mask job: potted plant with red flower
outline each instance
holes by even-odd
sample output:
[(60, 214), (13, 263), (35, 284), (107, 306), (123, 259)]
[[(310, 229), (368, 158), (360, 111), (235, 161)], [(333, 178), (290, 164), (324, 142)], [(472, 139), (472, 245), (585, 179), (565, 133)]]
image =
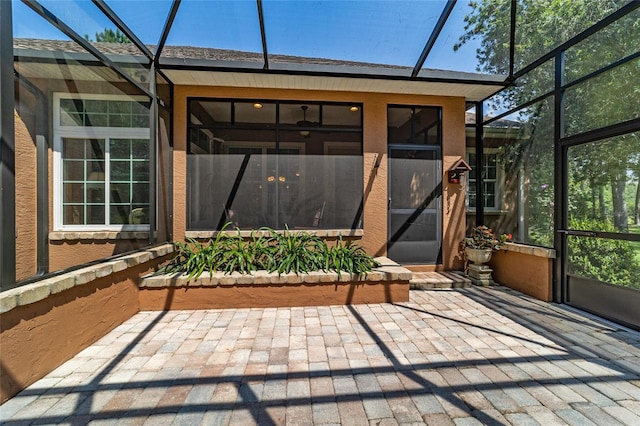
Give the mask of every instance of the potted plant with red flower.
[(503, 234), (498, 237), (492, 229), (484, 225), (480, 225), (472, 228), (470, 236), (465, 238), (462, 243), (464, 248), (464, 252), (468, 260), (475, 264), (482, 264), (489, 261), (493, 252), (503, 248), (507, 241), (508, 241), (512, 238), (512, 234)]

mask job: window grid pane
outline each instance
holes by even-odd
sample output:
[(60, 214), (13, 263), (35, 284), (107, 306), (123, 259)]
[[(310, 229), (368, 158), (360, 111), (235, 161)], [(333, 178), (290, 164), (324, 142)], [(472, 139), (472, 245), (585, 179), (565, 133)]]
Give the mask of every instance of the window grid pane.
[(104, 212), (105, 208), (105, 141), (96, 139), (82, 139), (64, 138), (62, 152), (73, 159), (63, 159), (62, 182), (62, 189), (63, 225), (105, 224)]
[[(114, 225), (121, 224), (148, 224), (149, 192), (149, 164), (148, 155), (149, 141), (141, 139), (111, 139), (110, 144), (111, 149), (110, 170), (110, 224)], [(139, 155), (143, 157), (141, 160)]]
[[(144, 153), (142, 160), (137, 157), (139, 153), (148, 151), (149, 140), (137, 139), (113, 139), (109, 141), (93, 139), (82, 139), (64, 138), (62, 148), (63, 154), (68, 154), (71, 159), (63, 158), (62, 180), (62, 225), (148, 224), (149, 192), (149, 165), (148, 154)], [(114, 149), (114, 153), (119, 159), (112, 159), (104, 150), (108, 147)], [(109, 161), (108, 179), (105, 178), (106, 161)], [(109, 212), (108, 224), (106, 215), (107, 208)], [(105, 196), (109, 190), (110, 196)]]
[[(497, 194), (497, 154), (483, 154), (483, 174), (484, 178), (483, 193), (483, 207), (491, 209), (497, 208), (496, 204)], [(477, 177), (474, 168), (469, 173), (469, 177), (467, 193), (468, 197), (468, 204), (469, 208), (477, 208)], [(469, 153), (468, 155), (469, 163), (473, 165), (476, 161), (476, 157), (475, 153)]]
[(149, 128), (149, 102), (141, 102), (126, 100), (93, 100), (71, 99), (60, 99), (60, 126), (83, 127), (104, 127)]

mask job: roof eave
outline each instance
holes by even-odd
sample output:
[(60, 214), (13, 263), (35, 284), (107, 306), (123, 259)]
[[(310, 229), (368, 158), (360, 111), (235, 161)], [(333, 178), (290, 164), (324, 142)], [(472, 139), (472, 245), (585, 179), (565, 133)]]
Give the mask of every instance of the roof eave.
[(180, 58), (161, 58), (159, 64), (161, 69), (172, 70), (182, 70), (212, 72), (225, 72), (302, 75), (332, 77), (365, 78), (412, 81), (420, 81), (493, 86), (500, 88), (506, 85), (506, 75), (490, 75), (452, 71), (424, 69), (415, 77), (411, 77), (411, 69), (397, 67), (340, 65), (311, 63), (271, 62), (268, 70), (263, 70), (263, 63), (258, 61), (238, 61)]

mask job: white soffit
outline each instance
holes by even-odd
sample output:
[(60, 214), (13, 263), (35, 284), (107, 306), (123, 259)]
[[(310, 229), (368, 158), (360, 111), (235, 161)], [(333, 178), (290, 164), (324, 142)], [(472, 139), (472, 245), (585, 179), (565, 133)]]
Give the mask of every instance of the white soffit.
[(399, 80), (371, 78), (357, 78), (277, 74), (264, 74), (254, 73), (164, 69), (163, 71), (175, 85), (214, 86), (289, 89), (328, 91), (344, 91), (443, 96), (463, 97), (470, 101), (480, 101), (504, 87), (497, 84), (481, 84), (467, 83)]

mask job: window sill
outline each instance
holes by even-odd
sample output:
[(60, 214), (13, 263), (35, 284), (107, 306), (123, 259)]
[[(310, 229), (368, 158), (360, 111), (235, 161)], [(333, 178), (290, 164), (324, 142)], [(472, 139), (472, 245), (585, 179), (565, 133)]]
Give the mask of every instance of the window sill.
[(90, 240), (145, 240), (149, 239), (149, 231), (58, 231), (49, 233), (49, 241), (67, 241)]
[(119, 257), (109, 261), (103, 262), (80, 269), (7, 290), (0, 293), (0, 313), (5, 313), (17, 307), (35, 303), (53, 295), (74, 287), (87, 284), (101, 278), (173, 253), (173, 245), (165, 244), (157, 247), (147, 249)]
[[(508, 210), (494, 209), (489, 209), (485, 208), (484, 210), (484, 214), (487, 215), (497, 215), (508, 214), (513, 213)], [(467, 215), (476, 213), (476, 209), (474, 208), (467, 208), (466, 213)]]
[(523, 244), (507, 242), (502, 250), (530, 255), (546, 258), (552, 259), (556, 258), (556, 253), (554, 249)]
[[(362, 237), (364, 234), (363, 229), (292, 229), (288, 231), (292, 233), (303, 232), (310, 233), (319, 237), (329, 238), (341, 236), (344, 237)], [(219, 232), (229, 235), (237, 235), (237, 230), (232, 231), (185, 231), (185, 238), (200, 239), (204, 239), (215, 238)], [(241, 237), (246, 238), (253, 236), (265, 236), (269, 235), (269, 231), (253, 230), (240, 230)], [(284, 230), (278, 230), (277, 232), (281, 234), (287, 231)]]

